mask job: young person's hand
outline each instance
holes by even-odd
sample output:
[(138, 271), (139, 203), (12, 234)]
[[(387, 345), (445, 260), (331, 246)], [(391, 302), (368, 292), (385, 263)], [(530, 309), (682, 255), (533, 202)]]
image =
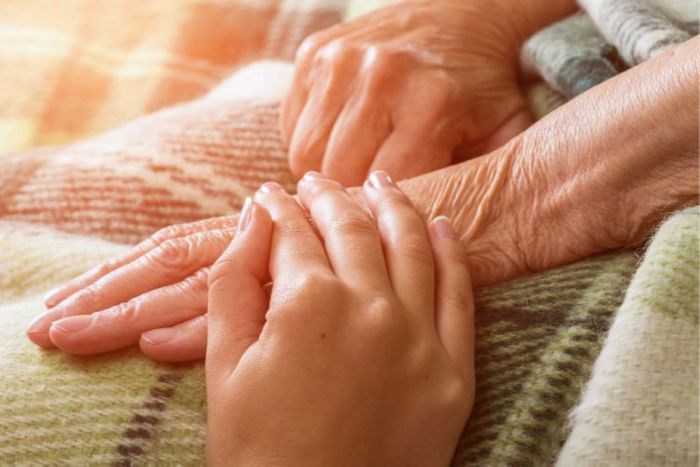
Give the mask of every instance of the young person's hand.
[[(448, 465), (472, 406), (474, 390), (474, 355), (473, 304), (469, 274), (459, 242), (448, 219), (437, 217), (427, 229), (407, 197), (382, 173), (375, 173), (364, 187), (373, 218), (357, 204), (339, 184), (311, 173), (299, 183), (299, 198), (314, 223), (315, 231), (299, 204), (276, 184), (265, 184), (243, 211), (237, 236), (212, 268), (209, 277), (209, 329), (206, 362), (208, 424), (207, 431), (207, 460), (214, 465)], [(265, 285), (272, 280), (270, 299)]]

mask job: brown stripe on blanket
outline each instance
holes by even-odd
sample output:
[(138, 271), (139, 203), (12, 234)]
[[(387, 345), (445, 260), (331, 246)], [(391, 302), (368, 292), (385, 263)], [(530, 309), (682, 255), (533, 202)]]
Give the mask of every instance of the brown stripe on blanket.
[(184, 374), (171, 372), (160, 375), (157, 379), (157, 383), (150, 388), (147, 398), (133, 416), (123, 433), (124, 441), (117, 446), (118, 459), (114, 463), (114, 467), (124, 467), (131, 466), (134, 460), (145, 453), (146, 446), (153, 437), (153, 430), (161, 422), (168, 407), (168, 402), (175, 394), (177, 383), (181, 382)]

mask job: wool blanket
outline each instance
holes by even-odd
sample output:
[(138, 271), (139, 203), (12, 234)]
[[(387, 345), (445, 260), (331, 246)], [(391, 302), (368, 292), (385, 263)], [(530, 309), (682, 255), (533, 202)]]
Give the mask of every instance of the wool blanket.
[[(5, 3), (0, 32), (7, 40), (0, 50), (0, 73), (12, 73), (11, 86), (0, 91), (0, 152), (55, 143), (68, 144), (0, 155), (0, 364), (0, 464), (202, 464), (205, 414), (202, 364), (164, 365), (148, 361), (133, 349), (82, 359), (35, 348), (24, 337), (23, 328), (42, 309), (39, 294), (109, 257), (162, 226), (237, 211), (243, 198), (271, 178), (293, 189), (277, 127), (278, 105), (289, 81), (294, 50), (304, 35), (340, 20), (345, 2), (331, 0), (231, 2), (145, 0), (96, 4), (87, 0), (73, 0), (62, 14), (35, 1)], [(697, 465), (698, 387), (698, 209), (688, 209), (668, 219), (645, 251), (621, 251), (477, 291), (477, 399), (455, 455), (455, 465), (596, 465)], [(582, 3), (586, 11), (535, 35), (523, 48), (523, 76), (534, 80), (527, 85), (534, 115), (541, 115), (610, 76), (685, 39), (681, 33), (656, 42), (656, 29), (631, 29), (645, 34), (616, 36), (614, 26), (605, 26), (611, 7), (602, 1)], [(664, 19), (678, 31), (697, 31), (697, 24), (682, 6), (646, 1), (640, 14)], [(553, 34), (551, 30), (572, 31), (587, 22), (587, 38), (565, 42), (568, 33)], [(614, 73), (602, 74), (590, 57), (614, 63)], [(567, 66), (558, 61), (564, 55), (572, 57)], [(577, 45), (598, 43), (582, 52)]]

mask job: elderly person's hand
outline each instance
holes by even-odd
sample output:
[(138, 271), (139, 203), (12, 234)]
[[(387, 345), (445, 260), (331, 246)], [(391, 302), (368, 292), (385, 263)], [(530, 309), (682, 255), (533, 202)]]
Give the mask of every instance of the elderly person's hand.
[[(299, 198), (317, 228), (318, 236), (299, 204), (278, 185), (269, 182), (254, 196), (258, 205), (247, 202), (235, 240), (212, 268), (209, 279), (209, 332), (206, 365), (207, 393), (207, 460), (209, 465), (397, 465), (448, 465), (470, 411), (474, 396), (474, 356), (473, 303), (468, 270), (462, 258), (461, 246), (446, 218), (438, 218), (427, 228), (405, 195), (386, 178), (373, 178), (363, 189), (373, 217), (354, 202), (340, 184), (310, 173), (299, 184)], [(353, 229), (337, 229), (339, 219), (352, 220)], [(270, 299), (264, 286), (272, 280)]]
[[(545, 117), (506, 146), (486, 156), (403, 182), (401, 186), (425, 220), (442, 213), (450, 217), (466, 250), (474, 284), (482, 285), (561, 265), (609, 249), (640, 245), (662, 218), (675, 209), (698, 201), (698, 77), (700, 37), (687, 43), (642, 64), (589, 91)], [(214, 263), (231, 239), (234, 219), (219, 218), (167, 230), (126, 255), (66, 284), (45, 299), (50, 309), (36, 320), (28, 330), (29, 338), (39, 345), (78, 354), (103, 352), (138, 343), (146, 355), (159, 360), (185, 360), (203, 357), (206, 345), (207, 275), (197, 271)], [(338, 222), (337, 229), (354, 229), (351, 222)]]
[[(517, 78), (517, 57), (524, 32), (533, 28), (521, 24), (531, 20), (509, 1), (416, 0), (397, 3), (346, 23), (337, 25), (308, 37), (297, 53), (294, 78), (281, 113), (282, 136), (289, 149), (290, 167), (297, 177), (310, 170), (316, 170), (348, 186), (359, 185), (371, 170), (382, 169), (398, 180), (426, 173), (450, 165), (454, 156), (461, 160), (493, 151), (532, 124)], [(550, 11), (562, 8), (549, 5)]]

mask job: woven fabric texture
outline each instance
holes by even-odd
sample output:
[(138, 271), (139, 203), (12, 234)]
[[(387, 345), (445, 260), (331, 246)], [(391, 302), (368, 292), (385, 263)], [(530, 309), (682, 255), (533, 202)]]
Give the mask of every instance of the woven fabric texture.
[[(100, 2), (70, 0), (58, 14), (48, 1), (9, 1), (4, 3), (0, 27), (0, 78), (11, 85), (0, 89), (0, 274), (0, 464), (201, 464), (204, 433), (203, 365), (169, 366), (150, 362), (133, 349), (90, 358), (77, 358), (35, 348), (26, 339), (22, 329), (43, 308), (37, 294), (70, 278), (164, 226), (238, 211), (243, 198), (270, 178), (293, 188), (278, 130), (279, 104), (291, 77), (290, 60), (303, 36), (340, 20), (345, 2), (331, 0), (141, 1)], [(475, 408), (455, 455), (455, 465), (539, 465), (554, 464), (629, 465), (640, 463), (697, 464), (697, 419), (687, 415), (697, 407), (697, 333), (697, 224), (690, 226), (687, 212), (671, 219), (650, 245), (641, 269), (634, 274), (639, 259), (635, 252), (617, 252), (477, 292), (477, 395)], [(683, 0), (639, 2), (634, 10), (626, 0), (582, 1), (585, 11), (534, 36), (523, 50), (524, 71), (540, 80), (527, 87), (534, 115), (540, 116), (599, 82), (681, 41), (698, 23)], [(621, 37), (614, 32), (619, 18), (631, 18), (632, 32)], [(16, 152), (27, 147), (65, 143), (61, 145)], [(664, 367), (670, 355), (677, 361)]]

